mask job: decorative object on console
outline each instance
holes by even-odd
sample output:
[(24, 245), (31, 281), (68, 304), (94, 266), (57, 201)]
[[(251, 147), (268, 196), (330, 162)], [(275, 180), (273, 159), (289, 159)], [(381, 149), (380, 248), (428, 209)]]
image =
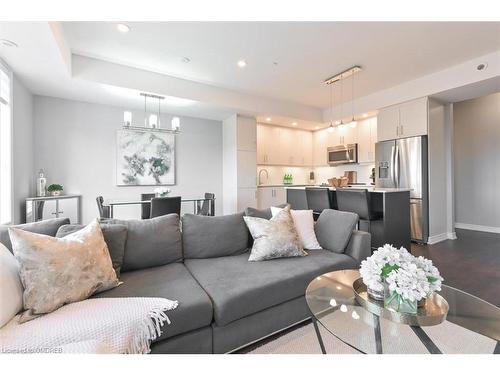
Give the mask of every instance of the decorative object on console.
[(47, 187), (47, 191), (49, 192), (51, 196), (58, 196), (62, 195), (63, 191), (63, 186), (59, 184), (52, 184)]
[(167, 197), (168, 195), (171, 191), (170, 189), (162, 187), (157, 187), (159, 188), (155, 188), (154, 191), (156, 197)]
[[(323, 249), (318, 242), (314, 229), (314, 219), (312, 210), (295, 210), (291, 209), (290, 212), (298, 235), (302, 243), (304, 249), (310, 250)], [(273, 217), (284, 209), (280, 207), (271, 207), (271, 211)]]
[(14, 228), (8, 228), (14, 254), (20, 264), (20, 276), (24, 287), (23, 300), (25, 311), (19, 317), (21, 323), (35, 318), (42, 314), (51, 312), (68, 303), (84, 300), (94, 293), (113, 288), (119, 285), (119, 281), (114, 270), (108, 249), (98, 222), (95, 220), (84, 228), (63, 238), (58, 238), (37, 234)]
[(245, 222), (254, 240), (254, 241), (248, 261), (257, 261), (288, 257), (297, 257), (306, 256), (307, 254), (303, 249), (301, 242), (294, 225), (293, 219), (290, 213), (290, 208), (286, 207), (275, 216), (268, 220), (256, 217), (244, 216)]
[(416, 258), (404, 248), (397, 249), (387, 243), (374, 252), (372, 256), (361, 262), (360, 273), (367, 288), (368, 295), (377, 300), (384, 300), (385, 307), (396, 312), (416, 313), (418, 307), (425, 303), (425, 299), (441, 289), (441, 283), (443, 279), (431, 261), (421, 256)]
[(40, 169), (40, 170), (38, 174), (36, 187), (37, 189), (36, 193), (37, 197), (42, 197), (46, 195), (46, 188), (47, 180), (44, 173), (43, 169)]
[(175, 138), (173, 134), (159, 133), (155, 131), (139, 130), (119, 130), (117, 133), (117, 185), (121, 186), (140, 185), (146, 186), (151, 185), (171, 185), (175, 184)]

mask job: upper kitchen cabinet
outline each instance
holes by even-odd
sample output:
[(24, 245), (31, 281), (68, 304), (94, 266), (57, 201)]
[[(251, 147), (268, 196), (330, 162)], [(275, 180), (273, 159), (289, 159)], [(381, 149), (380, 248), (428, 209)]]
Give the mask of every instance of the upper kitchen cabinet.
[(342, 145), (357, 143), (357, 137), (358, 139), (357, 131), (356, 127), (352, 128), (347, 124), (343, 124), (345, 125), (340, 125), (334, 128), (334, 131), (330, 132), (326, 130), (328, 134), (328, 147), (332, 147)]
[(373, 117), (365, 120), (359, 121), (357, 126), (358, 132), (358, 162), (362, 163), (375, 162), (375, 144), (377, 141), (377, 118)]
[(423, 135), (427, 134), (428, 124), (428, 98), (424, 97), (419, 99), (384, 108), (379, 111), (377, 119), (377, 141), (383, 141), (393, 139), (410, 137)]
[(257, 163), (261, 165), (307, 166), (312, 165), (312, 133), (308, 131), (268, 125), (257, 124)]
[(329, 144), (329, 135), (330, 133), (326, 130), (320, 130), (313, 133), (313, 166), (328, 166), (327, 157), (327, 148)]

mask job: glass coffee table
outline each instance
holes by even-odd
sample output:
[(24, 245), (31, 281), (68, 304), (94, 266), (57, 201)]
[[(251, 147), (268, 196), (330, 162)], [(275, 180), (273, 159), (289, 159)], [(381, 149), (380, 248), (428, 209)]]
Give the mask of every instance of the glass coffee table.
[(457, 289), (444, 285), (439, 293), (450, 304), (447, 319), (439, 325), (424, 327), (416, 327), (395, 323), (368, 312), (356, 302), (352, 285), (360, 276), (359, 271), (345, 270), (328, 273), (314, 279), (309, 285), (306, 291), (306, 300), (312, 315), (312, 319), (321, 350), (326, 355), (325, 348), (318, 324), (325, 328), (327, 332), (357, 351), (365, 354), (398, 353), (410, 354), (427, 353), (438, 354), (459, 353), (468, 354), (479, 353), (500, 354), (500, 309), (492, 304)]

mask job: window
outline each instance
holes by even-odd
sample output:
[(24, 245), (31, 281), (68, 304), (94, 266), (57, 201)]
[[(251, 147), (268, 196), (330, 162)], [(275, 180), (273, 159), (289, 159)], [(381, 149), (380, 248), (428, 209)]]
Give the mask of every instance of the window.
[(0, 62), (0, 224), (7, 224), (12, 222), (12, 123), (11, 119), (12, 103), (12, 83), (10, 70)]

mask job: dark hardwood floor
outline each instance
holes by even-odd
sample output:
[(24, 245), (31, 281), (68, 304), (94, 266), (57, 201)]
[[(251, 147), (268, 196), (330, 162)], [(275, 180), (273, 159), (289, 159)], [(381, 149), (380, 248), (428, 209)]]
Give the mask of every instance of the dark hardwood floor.
[(434, 264), (439, 270), (444, 279), (444, 284), (463, 290), (500, 307), (500, 234), (457, 229), (456, 232), (458, 239), (454, 240), (448, 240), (432, 245), (424, 245), (412, 244), (412, 254), (417, 256), (421, 255), (432, 260)]

